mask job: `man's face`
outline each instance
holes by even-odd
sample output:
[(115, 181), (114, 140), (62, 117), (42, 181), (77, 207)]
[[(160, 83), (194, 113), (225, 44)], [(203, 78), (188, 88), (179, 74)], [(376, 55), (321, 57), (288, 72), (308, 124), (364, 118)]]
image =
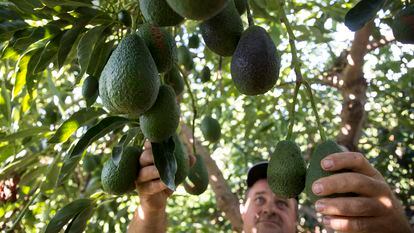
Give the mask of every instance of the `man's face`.
[(242, 217), (244, 225), (244, 232), (247, 233), (296, 233), (296, 206), (297, 204), (295, 199), (286, 199), (277, 197), (271, 190), (266, 180), (263, 179), (256, 182), (250, 189), (247, 196), (247, 200), (241, 210)]

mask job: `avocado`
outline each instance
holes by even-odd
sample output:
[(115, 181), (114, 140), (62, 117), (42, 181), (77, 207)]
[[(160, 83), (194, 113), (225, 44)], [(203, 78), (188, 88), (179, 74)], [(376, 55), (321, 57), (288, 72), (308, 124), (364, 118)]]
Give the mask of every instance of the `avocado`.
[(156, 101), (154, 105), (146, 112), (141, 115), (139, 119), (140, 123), (140, 127), (145, 137), (150, 141), (159, 143), (167, 139), (174, 134), (178, 126), (179, 122), (179, 107), (177, 103), (175, 97), (175, 93), (171, 86), (165, 85), (161, 85), (158, 96)]
[(173, 140), (175, 144), (174, 152), (174, 156), (176, 160), (177, 166), (177, 170), (175, 176), (175, 185), (177, 186), (183, 182), (188, 175), (190, 167), (189, 166), (189, 158), (186, 152), (186, 150), (179, 137), (176, 133), (173, 136)]
[(276, 47), (265, 29), (258, 26), (251, 26), (244, 31), (237, 46), (236, 50), (233, 55), (231, 63), (231, 76), (236, 87), (242, 94), (249, 95), (256, 95), (263, 94), (270, 90), (275, 84), (279, 77), (280, 63), (280, 59), (277, 53)]
[(405, 44), (414, 44), (414, 4), (411, 4), (404, 8), (396, 14), (391, 27), (395, 38), (398, 41)]
[(208, 176), (208, 172), (206, 166), (202, 157), (198, 154), (196, 154), (196, 161), (194, 165), (190, 169), (188, 176), (188, 180), (187, 180), (183, 183), (184, 187), (187, 192), (188, 193), (194, 195), (199, 195), (201, 194), (207, 189), (209, 181)]
[(112, 194), (121, 195), (133, 191), (135, 188), (135, 180), (138, 176), (140, 168), (139, 163), (139, 157), (143, 151), (137, 147), (126, 147), (120, 155), (119, 160), (117, 165), (114, 159), (116, 158), (111, 158), (104, 163), (101, 175), (101, 179), (102, 185), (104, 191)]
[[(327, 156), (334, 153), (344, 152), (339, 145), (335, 141), (331, 140), (327, 140), (317, 145), (312, 153), (307, 171), (306, 179), (305, 192), (310, 201), (315, 202), (325, 196), (318, 196), (313, 193), (312, 188), (313, 183), (317, 180), (323, 177), (330, 176), (339, 172), (332, 172), (323, 170), (321, 166), (321, 161)], [(350, 196), (353, 196), (353, 194), (335, 194), (326, 197)], [(344, 171), (338, 171), (341, 172), (346, 172)]]
[(278, 196), (285, 198), (293, 198), (298, 196), (303, 190), (305, 186), (306, 172), (306, 167), (305, 162), (301, 154), (300, 148), (292, 141), (285, 140), (279, 142), (276, 146), (274, 152), (270, 155), (270, 159), (267, 171), (267, 177), (268, 183), (272, 191)]
[(131, 17), (128, 11), (124, 10), (121, 10), (118, 14), (118, 19), (124, 26), (129, 27), (131, 26), (132, 22)]
[(193, 34), (189, 39), (188, 46), (190, 48), (194, 48), (194, 49), (199, 47), (200, 41), (200, 40), (197, 34)]
[(136, 33), (132, 33), (121, 40), (120, 42), (109, 58), (101, 74), (99, 81), (99, 94), (102, 100), (103, 105), (112, 113), (119, 114), (126, 114), (132, 117), (136, 117), (149, 109), (154, 104), (157, 97), (160, 85), (160, 81), (156, 65), (149, 51), (144, 42)]
[(183, 65), (186, 70), (188, 71), (194, 68), (194, 64), (192, 56), (192, 54), (187, 47), (183, 46), (182, 46), (177, 49), (178, 64)]
[(239, 14), (238, 13), (235, 5), (233, 0), (227, 4), (227, 5), (222, 11), (215, 16), (205, 21), (200, 24), (200, 30), (205, 43), (207, 47), (217, 54), (221, 56), (232, 56), (236, 48), (242, 34), (243, 30), (243, 24)]
[(84, 81), (82, 87), (82, 94), (87, 104), (87, 106), (91, 106), (96, 100), (98, 96), (99, 83), (98, 79), (93, 76), (88, 76)]
[(180, 72), (176, 66), (174, 65), (169, 71), (164, 74), (164, 83), (170, 86), (174, 89), (175, 95), (178, 96), (184, 91), (184, 80)]
[(168, 31), (163, 28), (158, 27), (150, 24), (142, 24), (138, 29), (137, 34), (143, 39), (151, 54), (157, 66), (158, 72), (161, 73), (170, 70), (174, 63), (177, 59), (177, 50), (175, 42), (172, 36)]
[(202, 120), (200, 128), (205, 139), (211, 142), (216, 142), (220, 139), (221, 135), (221, 129), (220, 125), (217, 120), (211, 117), (211, 116), (207, 116)]
[(206, 20), (214, 16), (222, 10), (227, 4), (229, 0), (211, 0), (207, 1), (203, 0), (167, 0), (167, 2), (173, 10), (182, 16), (189, 19), (198, 20)]
[(201, 81), (202, 82), (204, 83), (210, 81), (211, 75), (211, 71), (210, 69), (207, 65), (202, 69), (200, 77)]
[(139, 6), (142, 14), (146, 22), (162, 27), (163, 26), (176, 26), (180, 24), (184, 21), (184, 18), (176, 13), (167, 3), (166, 0), (139, 0)]
[(84, 156), (83, 161), (83, 167), (85, 171), (89, 173), (94, 171), (100, 164), (100, 162), (101, 156), (97, 155), (88, 154)]
[(234, 0), (235, 5), (239, 14), (241, 15), (245, 13), (246, 12), (246, 8), (247, 0)]

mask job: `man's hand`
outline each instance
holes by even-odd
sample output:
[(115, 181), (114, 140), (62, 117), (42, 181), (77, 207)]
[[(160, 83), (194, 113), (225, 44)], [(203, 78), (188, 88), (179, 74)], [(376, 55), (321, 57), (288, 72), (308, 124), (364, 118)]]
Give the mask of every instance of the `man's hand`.
[(130, 223), (128, 229), (128, 233), (161, 233), (166, 232), (167, 223), (165, 210), (168, 197), (173, 193), (160, 179), (159, 173), (154, 164), (154, 160), (152, 152), (151, 143), (147, 140), (144, 145), (144, 150), (139, 159), (141, 168), (136, 181), (136, 186), (140, 200), (140, 205), (135, 213), (133, 218)]
[(350, 170), (350, 172), (339, 173), (326, 177), (320, 179), (314, 182), (312, 187), (313, 191), (316, 195), (330, 195), (336, 193), (356, 193), (358, 197), (348, 197), (326, 198), (318, 200), (315, 204), (316, 211), (323, 215), (323, 224), (327, 227), (340, 232), (377, 233), (411, 233), (410, 226), (403, 212), (402, 206), (399, 201), (394, 195), (382, 176), (365, 158), (361, 153), (350, 152), (339, 153), (331, 154), (321, 161), (321, 165), (324, 170), (331, 171), (338, 171), (343, 169)]
[(144, 150), (140, 158), (140, 162), (141, 168), (138, 177), (136, 181), (136, 185), (140, 200), (141, 206), (144, 211), (152, 211), (150, 212), (164, 211), (167, 203), (167, 198), (171, 195), (173, 191), (168, 188), (160, 179), (159, 173), (154, 164), (154, 160), (150, 141), (146, 141), (144, 145)]

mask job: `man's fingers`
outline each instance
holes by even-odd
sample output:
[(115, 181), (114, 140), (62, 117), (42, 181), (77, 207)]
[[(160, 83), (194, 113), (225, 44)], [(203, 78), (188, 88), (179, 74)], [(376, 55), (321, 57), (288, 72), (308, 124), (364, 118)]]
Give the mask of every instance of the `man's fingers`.
[(352, 173), (344, 172), (321, 178), (313, 183), (312, 188), (313, 192), (317, 195), (322, 196), (329, 195), (337, 193), (354, 193), (359, 194), (363, 196), (371, 196), (388, 195), (389, 191), (388, 186), (383, 182), (376, 180), (375, 179), (359, 173)]
[(382, 230), (381, 227), (383, 225), (380, 220), (381, 219), (370, 217), (350, 217), (330, 216), (323, 216), (323, 223), (326, 227), (334, 230), (337, 232), (344, 232), (361, 233), (365, 233), (378, 232)]
[(160, 178), (159, 172), (158, 171), (154, 165), (150, 165), (152, 166), (147, 166), (140, 169), (137, 180), (137, 183), (141, 183), (149, 181)]
[(153, 155), (151, 148), (149, 149), (145, 149), (141, 155), (139, 160), (141, 167), (143, 167), (154, 164), (154, 160)]
[(144, 148), (145, 150), (153, 148), (152, 147), (151, 142), (148, 140), (147, 139), (144, 143)]
[(350, 217), (370, 217), (383, 215), (387, 210), (388, 207), (379, 201), (373, 198), (361, 197), (339, 197), (337, 198), (326, 198), (318, 200), (315, 204), (316, 211), (324, 215), (332, 215)]
[(353, 152), (343, 152), (341, 153), (335, 153), (328, 156), (321, 161), (321, 167), (326, 170), (331, 171), (337, 171), (345, 169), (354, 171), (355, 172), (363, 174), (368, 176), (377, 178), (382, 177), (380, 174), (369, 162), (361, 153)]
[(137, 182), (137, 190), (139, 195), (153, 195), (162, 191), (168, 188), (161, 180), (156, 180), (152, 181), (139, 184)]

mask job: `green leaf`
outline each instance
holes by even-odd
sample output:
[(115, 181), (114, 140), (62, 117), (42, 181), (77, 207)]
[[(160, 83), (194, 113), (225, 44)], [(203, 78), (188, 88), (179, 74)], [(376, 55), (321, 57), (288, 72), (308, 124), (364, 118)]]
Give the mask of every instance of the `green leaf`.
[(352, 31), (356, 31), (362, 28), (366, 23), (374, 18), (379, 10), (381, 9), (385, 2), (385, 0), (361, 0), (360, 2), (356, 4), (353, 8), (349, 10), (345, 17), (345, 25)]
[(9, 124), (11, 121), (11, 109), (10, 94), (8, 90), (7, 90), (4, 82), (2, 82), (0, 100), (0, 109)]
[[(80, 40), (78, 46), (77, 50), (77, 55), (81, 69), (79, 76), (81, 78), (86, 71), (89, 65), (92, 55), (94, 49), (97, 43), (100, 39), (106, 39), (101, 37), (101, 36), (107, 25), (101, 25), (103, 26), (98, 26), (91, 29), (84, 34)], [(95, 59), (97, 58), (92, 58)]]
[(71, 223), (70, 227), (67, 227), (69, 228), (65, 230), (65, 232), (72, 233), (82, 233), (86, 227), (88, 221), (92, 215), (95, 209), (95, 207), (93, 206), (89, 206), (82, 211), (76, 216)]
[(59, 45), (58, 52), (58, 66), (60, 69), (63, 65), (75, 42), (79, 35), (82, 31), (84, 27), (84, 25), (80, 25), (82, 26), (75, 27), (71, 29), (66, 31), (63, 35)]
[(13, 2), (17, 7), (18, 8), (22, 11), (26, 13), (33, 13), (35, 12), (35, 8), (39, 8), (43, 6), (41, 4), (39, 1), (35, 0), (28, 0), (30, 1), (24, 0), (10, 0), (10, 2)]
[(41, 192), (45, 194), (49, 194), (54, 192), (58, 178), (60, 167), (61, 156), (55, 156), (54, 160), (49, 166), (46, 176), (47, 179), (44, 182), (41, 187)]
[(9, 21), (1, 22), (0, 25), (0, 41), (5, 41), (10, 39), (10, 38), (16, 31), (21, 30), (28, 27), (29, 25), (22, 20), (16, 20), (14, 21)]
[(50, 131), (49, 127), (43, 126), (41, 127), (32, 127), (28, 129), (22, 130), (13, 134), (12, 134), (5, 136), (0, 136), (0, 142), (10, 142), (14, 143), (15, 141), (15, 140), (29, 136), (37, 136), (37, 135), (46, 133), (50, 132)]
[(87, 3), (75, 1), (65, 0), (64, 1), (58, 0), (60, 1), (54, 0), (42, 0), (43, 3), (47, 6), (51, 8), (52, 8), (56, 6), (64, 6), (81, 7), (91, 7), (92, 5), (91, 3)]
[(57, 130), (55, 134), (47, 141), (50, 143), (61, 143), (66, 142), (73, 133), (79, 128), (89, 122), (106, 113), (103, 109), (89, 108), (85, 108), (87, 109), (82, 109), (75, 113), (71, 116), (64, 122), (62, 124)]
[(79, 199), (70, 203), (58, 211), (54, 217), (51, 220), (47, 226), (45, 233), (58, 233), (69, 221), (70, 220), (75, 217), (80, 213), (94, 206), (94, 202), (90, 199)]
[(160, 178), (163, 183), (171, 190), (175, 190), (176, 187), (175, 182), (175, 174), (177, 170), (177, 166), (176, 161), (174, 154), (173, 155), (174, 151), (175, 145), (173, 140), (171, 136), (169, 139), (161, 143), (157, 143), (151, 142), (154, 159), (154, 163), (156, 167), (160, 174)]
[(34, 74), (42, 71), (46, 69), (49, 65), (55, 58), (57, 56), (58, 48), (59, 41), (60, 41), (63, 35), (63, 32), (62, 32), (49, 41), (45, 47), (44, 48), (36, 65), (33, 72)]
[(0, 163), (2, 163), (11, 156), (15, 154), (16, 154), (16, 149), (14, 144), (10, 144), (2, 147), (0, 147)]
[(122, 127), (128, 123), (132, 122), (128, 119), (116, 116), (111, 116), (106, 118), (101, 121), (96, 125), (91, 128), (84, 134), (73, 148), (71, 152), (65, 159), (59, 176), (58, 185), (60, 185), (66, 180), (76, 167), (80, 160), (85, 149), (93, 142), (102, 137), (108, 133), (112, 131)]
[(15, 98), (23, 89), (26, 83), (26, 79), (27, 71), (28, 64), (31, 56), (31, 54), (25, 54), (19, 59), (18, 64), (16, 67), (17, 73), (16, 71), (15, 82), (12, 94), (12, 98)]
[(100, 42), (93, 52), (93, 53), (92, 57), (96, 59), (91, 59), (90, 63), (87, 70), (87, 73), (95, 77), (99, 77), (112, 51), (114, 43), (114, 40), (104, 43), (104, 40), (100, 40)]

